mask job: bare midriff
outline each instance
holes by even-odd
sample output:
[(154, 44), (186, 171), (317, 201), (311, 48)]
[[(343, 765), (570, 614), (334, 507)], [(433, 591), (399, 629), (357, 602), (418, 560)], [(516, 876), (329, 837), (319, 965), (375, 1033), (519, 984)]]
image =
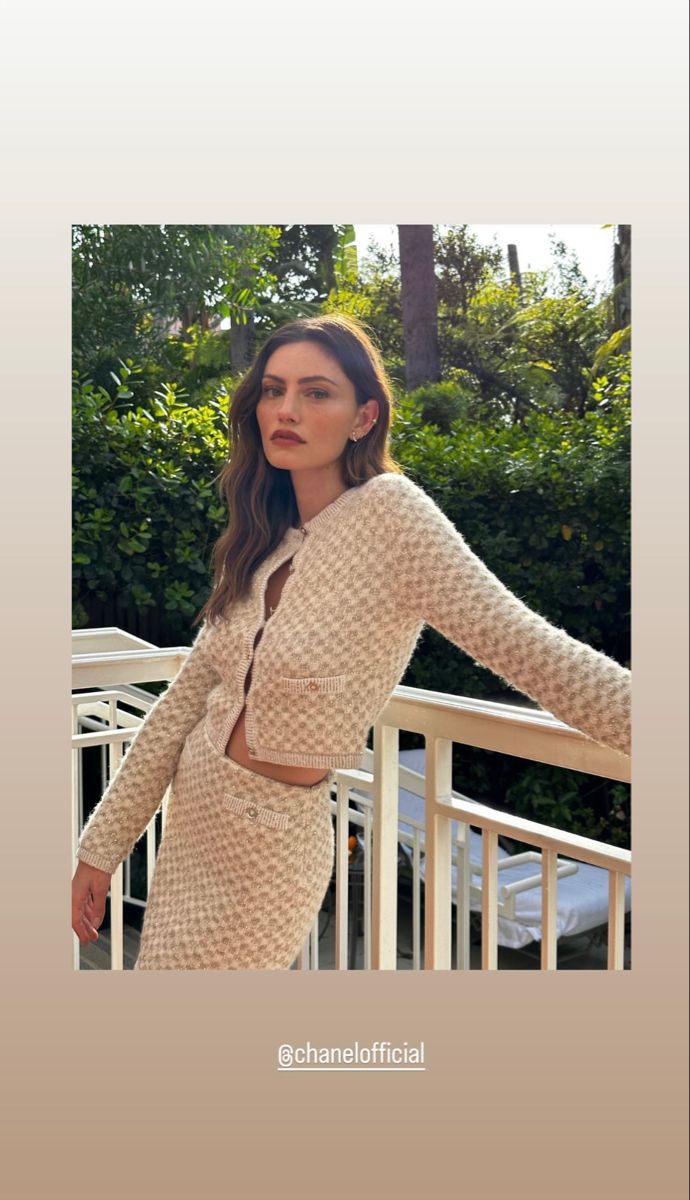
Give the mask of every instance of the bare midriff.
[[(245, 719), (246, 705), (244, 705), (232, 730), (225, 748), (225, 754), (231, 759), (249, 770), (289, 784), (311, 786), (326, 778), (328, 772), (321, 768), (316, 769), (265, 762), (250, 757), (245, 732)], [(275, 612), (281, 597), (284, 584), (290, 573), (290, 559), (279, 567), (269, 578), (265, 596), (265, 621), (271, 618), (271, 609)], [(252, 667), (250, 666), (244, 685), (245, 698), (251, 683)], [(259, 629), (254, 641), (254, 651), (260, 642), (264, 629)]]

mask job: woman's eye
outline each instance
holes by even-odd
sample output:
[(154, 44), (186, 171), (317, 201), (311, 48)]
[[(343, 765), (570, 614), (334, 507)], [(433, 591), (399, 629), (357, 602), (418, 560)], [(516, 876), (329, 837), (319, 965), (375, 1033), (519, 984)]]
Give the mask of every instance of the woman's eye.
[[(281, 388), (275, 385), (264, 385), (262, 391), (262, 395), (281, 395)], [(312, 389), (306, 394), (318, 400), (328, 398), (329, 393), (322, 389)]]

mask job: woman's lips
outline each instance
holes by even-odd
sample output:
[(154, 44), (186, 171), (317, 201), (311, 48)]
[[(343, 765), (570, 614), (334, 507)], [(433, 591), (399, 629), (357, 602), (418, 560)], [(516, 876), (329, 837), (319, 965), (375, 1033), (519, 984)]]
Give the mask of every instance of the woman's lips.
[(274, 435), (271, 440), (275, 443), (286, 445), (297, 445), (304, 444), (303, 440), (298, 439), (293, 436), (279, 435)]

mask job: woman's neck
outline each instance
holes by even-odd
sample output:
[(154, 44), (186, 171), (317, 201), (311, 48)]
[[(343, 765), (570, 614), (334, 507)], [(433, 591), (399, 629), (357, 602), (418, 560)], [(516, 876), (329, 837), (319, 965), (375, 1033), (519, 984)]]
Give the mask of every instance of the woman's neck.
[[(335, 476), (325, 479), (321, 473), (318, 478), (314, 472), (292, 472), (291, 474), (299, 515), (300, 524), (306, 523), (345, 492), (348, 488), (340, 476)], [(305, 477), (311, 474), (311, 478)]]

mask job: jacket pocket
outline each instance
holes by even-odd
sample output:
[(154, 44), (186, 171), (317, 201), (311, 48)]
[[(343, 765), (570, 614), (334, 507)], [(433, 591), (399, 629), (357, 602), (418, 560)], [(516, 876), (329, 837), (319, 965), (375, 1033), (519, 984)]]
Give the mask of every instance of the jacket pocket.
[(280, 686), (282, 692), (293, 693), (333, 694), (344, 692), (346, 684), (346, 674), (336, 675), (290, 677), (281, 675)]

